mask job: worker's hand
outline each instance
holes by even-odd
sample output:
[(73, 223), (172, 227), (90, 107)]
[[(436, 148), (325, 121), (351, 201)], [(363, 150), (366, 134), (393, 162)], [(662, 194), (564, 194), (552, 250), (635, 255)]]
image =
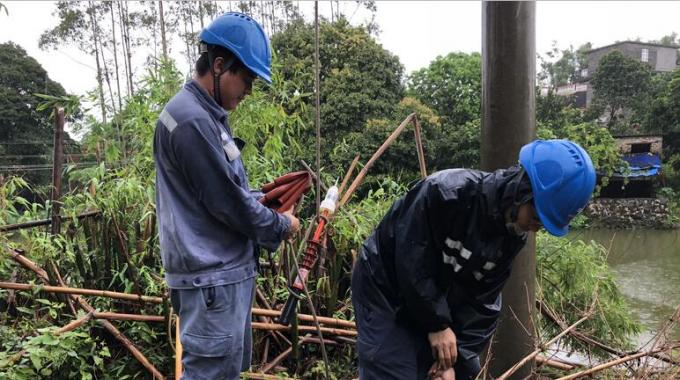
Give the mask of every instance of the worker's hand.
[(438, 332), (429, 333), (428, 337), (432, 350), (432, 354), (438, 364), (438, 369), (445, 370), (452, 367), (457, 358), (457, 350), (456, 337), (451, 328), (447, 328)]
[(445, 370), (440, 370), (436, 369), (436, 368), (438, 364), (439, 363), (435, 362), (430, 372), (431, 373), (429, 379), (434, 380), (455, 380), (455, 372), (453, 368), (449, 368)]
[(290, 222), (290, 226), (288, 232), (286, 236), (286, 240), (294, 236), (300, 229), (300, 223), (297, 217), (296, 218), (293, 214), (294, 207), (291, 207), (290, 209), (283, 212), (282, 215), (283, 215), (288, 218)]

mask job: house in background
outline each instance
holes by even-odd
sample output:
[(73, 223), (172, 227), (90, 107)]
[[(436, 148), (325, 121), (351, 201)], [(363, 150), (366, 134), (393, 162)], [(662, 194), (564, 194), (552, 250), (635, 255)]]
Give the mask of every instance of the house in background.
[(562, 96), (572, 96), (574, 105), (580, 108), (584, 108), (590, 105), (593, 97), (593, 90), (590, 82), (597, 69), (599, 63), (603, 56), (615, 50), (621, 51), (625, 56), (648, 63), (654, 72), (669, 72), (678, 67), (678, 46), (657, 44), (632, 41), (624, 41), (591, 50), (587, 52), (587, 67), (581, 70), (580, 79), (575, 83), (557, 87), (556, 94)]
[(663, 146), (663, 138), (659, 135), (637, 135), (633, 136), (616, 136), (617, 145), (629, 167), (628, 170), (620, 170), (610, 177), (608, 185), (601, 189), (600, 197), (605, 198), (653, 198), (656, 194), (656, 189), (662, 186), (661, 157)]

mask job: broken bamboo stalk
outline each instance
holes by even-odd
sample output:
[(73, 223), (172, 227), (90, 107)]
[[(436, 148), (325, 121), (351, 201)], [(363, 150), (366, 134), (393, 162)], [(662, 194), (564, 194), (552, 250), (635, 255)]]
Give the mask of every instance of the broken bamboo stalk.
[(89, 312), (85, 315), (82, 317), (75, 320), (55, 331), (55, 334), (61, 334), (66, 332), (71, 331), (81, 326), (86, 323), (93, 317), (95, 313), (94, 312)]
[(23, 266), (33, 271), (43, 280), (48, 281), (48, 275), (46, 271), (38, 266), (33, 262), (24, 256), (22, 251), (14, 249), (10, 249), (9, 253), (15, 261), (19, 262)]
[[(319, 316), (317, 318), (320, 323), (327, 325), (331, 325), (349, 328), (356, 329), (356, 324), (353, 322), (335, 318), (323, 317)], [(281, 312), (276, 310), (270, 310), (258, 308), (253, 308), (251, 312), (255, 315), (261, 315), (271, 317), (276, 317), (280, 316)], [(308, 322), (313, 322), (314, 320), (313, 316), (305, 314), (297, 314), (298, 319)]]
[(151, 315), (131, 314), (118, 313), (110, 312), (95, 312), (94, 318), (99, 319), (126, 321), (149, 322), (153, 322), (162, 323), (166, 321), (164, 316)]
[[(134, 345), (131, 341), (114, 326), (110, 322), (100, 319), (96, 320), (108, 330), (115, 338), (121, 342), (126, 349), (148, 370), (152, 373), (154, 379), (164, 380), (165, 378)], [(69, 298), (76, 300), (83, 309), (89, 313), (95, 310), (83, 299), (73, 294), (69, 294)], [(29, 264), (26, 268), (34, 270), (34, 268), (41, 269), (30, 260), (24, 257), (25, 261), (18, 261), (20, 264), (25, 263)], [(45, 271), (34, 271), (43, 282), (48, 283), (49, 280), (45, 274)]]
[(678, 348), (680, 348), (680, 343), (677, 343), (669, 347), (660, 348), (645, 352), (640, 352), (616, 359), (576, 373), (566, 376), (562, 377), (556, 380), (569, 380), (576, 379), (581, 377), (590, 375), (623, 363), (643, 357)]
[[(543, 349), (539, 347), (520, 361), (514, 365), (499, 377), (495, 380), (504, 380), (508, 378), (529, 361), (538, 355)], [(543, 345), (544, 346), (549, 346), (558, 340), (562, 337), (567, 334), (581, 323), (591, 317), (591, 313), (587, 313), (586, 315), (570, 326), (559, 334)]]
[[(254, 329), (277, 331), (285, 330), (287, 331), (291, 329), (291, 326), (287, 326), (273, 323), (269, 323), (253, 322), (251, 327)], [(319, 327), (323, 333), (327, 333), (332, 335), (349, 336), (357, 336), (357, 332), (350, 330), (340, 329), (325, 327)], [(318, 331), (316, 326), (298, 326), (297, 330), (304, 332), (314, 332)]]
[(163, 298), (159, 297), (109, 291), (77, 288), (61, 286), (40, 285), (4, 282), (0, 282), (0, 288), (20, 290), (32, 290), (38, 288), (43, 291), (58, 293), (77, 295), (86, 295), (95, 296), (118, 299), (147, 302), (152, 303), (163, 303)]
[(364, 166), (359, 173), (343, 196), (338, 204), (338, 208), (342, 207), (347, 202), (358, 186), (362, 183), (364, 178), (375, 162), (393, 142), (408, 124), (412, 121), (416, 114), (412, 113), (406, 117), (406, 118), (383, 143)]

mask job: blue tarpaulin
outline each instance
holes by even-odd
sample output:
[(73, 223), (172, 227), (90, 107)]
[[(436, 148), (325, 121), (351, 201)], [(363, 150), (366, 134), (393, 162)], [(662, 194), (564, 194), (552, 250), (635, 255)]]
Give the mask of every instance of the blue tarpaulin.
[(661, 160), (659, 155), (648, 153), (641, 153), (637, 154), (632, 154), (623, 156), (624, 161), (628, 162), (629, 166), (630, 172), (626, 174), (622, 173), (616, 173), (615, 176), (622, 177), (650, 177), (658, 175), (661, 169)]

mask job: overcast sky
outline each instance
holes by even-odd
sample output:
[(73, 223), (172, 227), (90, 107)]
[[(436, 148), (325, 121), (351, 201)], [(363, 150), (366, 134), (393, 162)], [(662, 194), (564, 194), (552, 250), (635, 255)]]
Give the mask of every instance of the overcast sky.
[[(604, 46), (619, 40), (639, 38), (644, 41), (658, 39), (675, 31), (680, 33), (680, 1), (608, 1), (604, 2), (580, 1), (541, 1), (537, 3), (536, 26), (537, 53), (543, 53), (550, 49), (553, 41), (557, 41), (559, 47), (578, 46), (586, 42), (592, 42), (594, 47)], [(453, 51), (481, 52), (481, 2), (427, 1), (377, 1), (377, 22), (380, 27), (379, 41), (387, 49), (398, 55), (408, 72), (425, 66), (438, 55), (443, 55)], [(54, 2), (44, 1), (2, 1), (9, 11), (9, 16), (0, 11), (0, 42), (15, 41), (42, 64), (52, 79), (58, 81), (71, 93), (82, 94), (96, 85), (93, 59), (72, 48), (61, 48), (57, 51), (41, 51), (37, 46), (38, 38), (43, 31), (56, 25), (57, 21), (52, 14), (55, 8)], [(351, 1), (342, 3), (342, 9), (352, 17), (352, 23), (361, 22), (365, 15), (360, 11), (354, 14), (355, 3)], [(313, 2), (299, 2), (306, 15), (313, 15)], [(322, 15), (330, 16), (328, 2), (323, 2), (319, 8)], [(180, 69), (188, 70), (183, 58), (180, 62)]]

